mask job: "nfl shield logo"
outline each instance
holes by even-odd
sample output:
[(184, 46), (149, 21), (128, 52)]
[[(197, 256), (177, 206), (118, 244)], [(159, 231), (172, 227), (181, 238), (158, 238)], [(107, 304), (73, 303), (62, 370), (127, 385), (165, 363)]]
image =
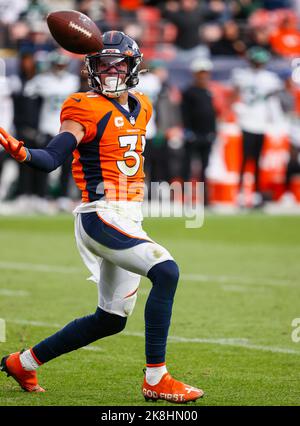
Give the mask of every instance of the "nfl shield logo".
[(130, 116), (129, 120), (132, 125), (136, 124), (135, 123), (135, 118), (132, 116)]

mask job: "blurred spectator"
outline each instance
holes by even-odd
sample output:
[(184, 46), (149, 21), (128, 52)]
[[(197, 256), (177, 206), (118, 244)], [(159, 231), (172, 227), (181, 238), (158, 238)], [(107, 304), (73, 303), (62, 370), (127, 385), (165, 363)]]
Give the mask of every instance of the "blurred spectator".
[(158, 160), (157, 155), (156, 146), (154, 146), (154, 141), (157, 133), (156, 118), (156, 105), (157, 99), (161, 89), (161, 82), (157, 75), (153, 72), (153, 68), (150, 63), (150, 69), (146, 72), (140, 74), (139, 79), (139, 83), (136, 87), (136, 89), (141, 91), (147, 95), (150, 99), (152, 103), (153, 107), (153, 111), (152, 116), (150, 120), (147, 125), (146, 138), (147, 138), (145, 150), (146, 154), (147, 161), (145, 165), (145, 169), (147, 182), (157, 181), (161, 179), (161, 164)]
[[(17, 139), (25, 141), (28, 148), (37, 148), (38, 126), (41, 101), (38, 97), (30, 98), (24, 94), (24, 88), (27, 82), (35, 76), (36, 72), (36, 65), (34, 55), (30, 52), (24, 52), (20, 54), (18, 66), (18, 74), (11, 76), (11, 85), (13, 89), (14, 111), (14, 124), (16, 131), (16, 135)], [(16, 195), (19, 196), (20, 206), (22, 205), (26, 208), (30, 206), (32, 196), (42, 196), (40, 189), (40, 177), (41, 173), (36, 170), (22, 164), (18, 162), (19, 170), (19, 177)]]
[(114, 29), (118, 29), (120, 23), (116, 22), (117, 14), (117, 6), (115, 0), (106, 0), (102, 1), (96, 0), (76, 0), (75, 3), (75, 9), (88, 16), (93, 20), (102, 32), (108, 31)]
[(138, 45), (142, 44), (143, 30), (142, 26), (137, 22), (133, 23), (129, 23), (125, 24), (123, 30), (125, 34), (126, 34), (135, 40), (138, 44)]
[(19, 20), (15, 23), (9, 27), (8, 34), (8, 39), (6, 43), (6, 47), (10, 48), (17, 49), (20, 44), (21, 41), (27, 39), (29, 35), (29, 28), (28, 24), (24, 21)]
[[(93, 20), (96, 21), (102, 18), (103, 16), (104, 7), (104, 3), (103, 1), (95, 0), (75, 0), (75, 10), (77, 10), (82, 13), (88, 16)], [(113, 2), (110, 1), (110, 6), (113, 6)]]
[(299, 19), (300, 15), (300, 1), (298, 0), (292, 0), (292, 7)]
[(119, 0), (117, 1), (119, 8), (119, 10), (121, 18), (132, 20), (136, 18), (136, 14), (139, 7), (143, 6), (143, 1), (141, 0)]
[[(173, 2), (167, 2), (162, 12), (162, 16), (166, 19), (174, 24), (177, 30), (177, 36), (176, 34), (175, 44), (178, 48), (187, 50), (195, 47), (199, 45), (200, 41), (199, 34), (199, 30), (200, 26), (203, 22), (203, 12), (199, 6), (198, 0), (180, 0), (178, 9), (174, 10)], [(171, 4), (172, 8), (169, 8)]]
[(30, 50), (37, 55), (39, 55), (44, 52), (46, 53), (54, 49), (54, 43), (53, 39), (49, 35), (49, 31), (47, 25), (44, 21), (35, 21), (29, 24), (29, 30), (27, 36), (23, 39), (19, 40), (19, 47), (18, 45), (20, 51), (28, 51)]
[(5, 61), (0, 57), (0, 92), (1, 100), (0, 104), (1, 106), (0, 123), (0, 127), (6, 128), (8, 132), (12, 130), (13, 118), (13, 104), (11, 96), (12, 93), (9, 81), (6, 75), (6, 68)]
[[(216, 136), (216, 112), (213, 103), (211, 94), (209, 90), (209, 83), (213, 66), (212, 62), (206, 59), (197, 58), (193, 61), (191, 67), (194, 77), (194, 83), (183, 93), (182, 106), (183, 123), (185, 131), (186, 148), (185, 171), (184, 175), (186, 181), (191, 178), (190, 173), (192, 160), (196, 158), (201, 159), (201, 169), (200, 178), (201, 182), (206, 182), (205, 172), (208, 165), (211, 149)], [(207, 189), (205, 184), (205, 205), (208, 202)]]
[(262, 4), (262, 0), (235, 0), (231, 2), (231, 8), (234, 18), (240, 22), (243, 21), (247, 21), (250, 15), (256, 10), (262, 7), (263, 3)]
[(25, 19), (28, 23), (37, 21), (38, 22), (43, 21), (49, 11), (49, 6), (46, 1), (42, 0), (30, 0), (25, 10), (20, 15), (20, 19)]
[(297, 27), (297, 24), (292, 20), (286, 17), (281, 24), (275, 31), (271, 33), (270, 38), (270, 44), (273, 51), (275, 53), (282, 56), (293, 57), (300, 55), (300, 32)]
[(291, 0), (263, 0), (263, 7), (268, 10), (272, 10), (291, 7)]
[(231, 20), (232, 21), (227, 21), (223, 24), (222, 29), (222, 34), (220, 39), (211, 43), (209, 46), (211, 54), (214, 56), (218, 55), (227, 56), (232, 56), (239, 55), (243, 54), (246, 50), (246, 46), (245, 42), (241, 38), (240, 31), (238, 26), (236, 22)]
[(281, 77), (284, 81), (285, 87), (286, 90), (280, 93), (280, 99), (283, 109), (287, 115), (289, 126), (290, 153), (286, 171), (286, 179), (285, 183), (286, 185), (284, 197), (280, 200), (286, 202), (295, 203), (295, 197), (292, 190), (292, 181), (295, 176), (300, 176), (300, 116), (298, 111), (296, 111), (296, 94), (299, 89), (293, 80), (291, 70), (287, 70), (281, 73)]
[[(151, 127), (147, 129), (147, 133), (150, 131), (151, 140), (147, 140), (145, 155), (146, 160), (145, 165), (146, 178), (147, 182), (160, 182), (174, 179), (180, 176), (181, 178), (182, 170), (183, 140), (181, 127), (180, 99), (180, 93), (176, 88), (169, 86), (169, 73), (163, 61), (159, 60), (154, 60), (149, 63), (150, 71), (148, 74), (141, 74), (138, 88), (144, 91), (152, 99), (154, 110), (154, 114), (149, 123)], [(179, 132), (180, 138), (176, 138)], [(152, 88), (150, 93), (149, 88)]]
[(182, 127), (181, 106), (181, 92), (175, 87), (170, 85), (169, 80), (169, 72), (165, 65), (160, 61), (152, 61), (153, 72), (158, 76), (161, 83), (161, 89), (156, 102), (156, 116), (157, 133), (154, 140), (153, 151), (155, 148), (157, 165), (160, 171), (158, 176), (160, 181), (165, 180), (171, 182), (175, 180), (182, 180), (182, 160), (184, 156), (184, 144)]
[(219, 42), (222, 37), (222, 30), (221, 26), (217, 23), (205, 23), (201, 28), (200, 35), (201, 33), (201, 38), (205, 44), (209, 47), (215, 43)]
[(0, 0), (0, 15), (1, 23), (7, 24), (11, 24), (16, 22), (18, 19), (21, 13), (26, 11), (28, 8), (29, 1), (27, 0), (14, 0), (13, 2), (10, 0)]
[(249, 18), (247, 24), (250, 28), (254, 30), (259, 27), (260, 28), (264, 28), (270, 34), (274, 32), (284, 24), (287, 19), (292, 26), (297, 27), (298, 22), (296, 14), (294, 10), (290, 9), (269, 10), (263, 9), (257, 9)]
[[(58, 133), (60, 124), (60, 112), (62, 104), (68, 95), (78, 90), (80, 84), (79, 77), (68, 72), (67, 69), (69, 62), (69, 58), (58, 51), (54, 51), (49, 54), (50, 70), (36, 76), (25, 84), (25, 96), (38, 97), (42, 98), (42, 103), (39, 124), (39, 130), (40, 134), (38, 144), (42, 147), (48, 144), (51, 139)], [(67, 195), (69, 180), (71, 172), (71, 166), (72, 158), (71, 157), (62, 165), (60, 179), (60, 191), (59, 195), (62, 199), (62, 204)], [(40, 181), (40, 196), (45, 197), (47, 193), (47, 174), (41, 172)]]
[[(218, 80), (201, 89), (205, 105), (200, 105), (199, 111), (194, 112), (198, 117), (211, 107), (210, 93), (213, 98), (213, 108), (218, 120), (227, 122), (236, 120), (232, 106), (232, 86), (227, 82), (231, 69), (240, 63), (240, 58), (246, 56), (247, 48), (259, 46), (278, 56), (271, 66), (279, 71), (289, 66), (286, 59), (300, 55), (300, 43), (299, 20), (300, 0), (165, 0), (66, 0), (63, 8), (73, 8), (86, 14), (94, 20), (102, 32), (116, 28), (126, 32), (143, 46), (144, 57), (149, 61), (150, 73), (140, 75), (140, 89), (149, 95), (154, 105), (154, 116), (148, 127), (147, 159), (145, 167), (149, 179), (157, 181), (179, 179), (183, 175), (182, 164), (185, 158), (184, 175), (191, 177), (196, 169), (191, 170), (193, 150), (188, 150), (182, 123), (181, 92), (190, 82), (190, 65), (195, 58), (208, 59), (211, 55), (214, 60), (214, 77)], [(8, 74), (15, 74), (2, 92), (3, 98), (13, 96), (15, 112), (14, 124), (17, 137), (24, 140), (34, 147), (43, 146), (51, 136), (50, 125), (51, 113), (47, 112), (46, 105), (52, 95), (40, 93), (27, 97), (27, 89), (31, 83), (27, 83), (35, 73), (46, 70), (48, 54), (57, 47), (48, 30), (45, 18), (47, 12), (56, 6), (48, 0), (0, 0), (0, 47), (4, 47), (3, 54), (7, 59)], [(234, 72), (231, 79), (237, 84), (243, 80), (235, 96), (241, 95), (241, 102), (234, 104), (238, 112), (238, 120), (244, 135), (253, 133), (256, 142), (249, 148), (249, 139), (244, 141), (244, 163), (248, 157), (258, 163), (265, 127), (260, 122), (270, 120), (263, 117), (267, 110), (272, 115), (279, 111), (279, 96), (285, 109), (300, 110), (300, 89), (297, 93), (298, 104), (287, 107), (291, 100), (287, 91), (275, 94), (271, 92), (276, 87), (274, 73), (268, 83), (255, 84), (257, 74), (262, 81), (262, 72), (269, 72), (258, 67)], [(36, 172), (21, 165), (18, 194), (45, 194), (43, 177), (36, 178)], [(16, 49), (21, 52), (21, 58), (17, 66), (22, 68), (14, 70), (15, 62), (11, 57)], [(86, 77), (83, 73), (78, 83), (83, 91), (89, 90)], [(69, 55), (72, 60), (69, 69), (77, 73), (76, 55)], [(61, 184), (64, 195), (67, 181), (62, 173)], [(206, 168), (205, 156), (203, 152), (201, 173)], [(50, 183), (56, 182), (57, 172), (50, 176)], [(298, 127), (298, 120), (293, 116), (293, 128)], [(42, 108), (41, 122), (38, 122), (40, 104)], [(60, 102), (68, 95), (61, 91)], [(261, 94), (261, 100), (256, 100), (256, 91)], [(39, 78), (49, 75), (48, 71), (42, 73)], [(7, 106), (4, 111), (9, 115), (11, 110)], [(197, 152), (199, 166), (201, 157)], [(205, 93), (210, 100), (206, 100)], [(250, 81), (249, 87), (245, 84)]]
[(247, 55), (250, 67), (246, 68), (235, 69), (232, 74), (232, 82), (236, 90), (236, 96), (240, 96), (240, 100), (235, 106), (238, 120), (243, 136), (243, 149), (242, 162), (240, 172), (240, 190), (242, 190), (243, 178), (246, 164), (249, 159), (254, 160), (255, 173), (254, 171), (255, 183), (254, 205), (260, 205), (262, 201), (259, 186), (259, 162), (265, 135), (268, 126), (276, 123), (282, 115), (282, 108), (279, 99), (278, 94), (283, 88), (282, 82), (276, 74), (264, 68), (271, 58), (270, 54), (261, 47), (253, 47), (248, 50)]
[[(0, 113), (0, 127), (2, 127), (9, 132), (12, 130), (13, 120), (13, 107), (12, 94), (8, 78), (6, 76), (6, 68), (4, 60), (0, 57)], [(0, 183), (3, 177), (2, 174), (2, 169), (5, 161), (9, 158), (6, 153), (1, 146), (0, 153)], [(5, 197), (7, 193), (7, 185), (2, 185), (2, 189), (0, 192), (0, 199)]]
[(228, 2), (221, 0), (208, 0), (206, 5), (204, 8), (205, 14), (204, 19), (205, 17), (205, 21), (213, 21), (222, 23), (223, 22), (231, 18), (231, 9)]
[(12, 2), (11, 0), (0, 0), (0, 47), (8, 47), (10, 43), (9, 44), (8, 34), (9, 26), (15, 23), (18, 19), (21, 13), (27, 8), (28, 4), (28, 0), (16, 0)]
[(265, 26), (261, 26), (254, 28), (250, 29), (249, 33), (249, 37), (247, 40), (248, 47), (259, 46), (264, 48), (269, 51), (271, 48), (269, 40), (270, 39), (268, 27), (267, 29)]

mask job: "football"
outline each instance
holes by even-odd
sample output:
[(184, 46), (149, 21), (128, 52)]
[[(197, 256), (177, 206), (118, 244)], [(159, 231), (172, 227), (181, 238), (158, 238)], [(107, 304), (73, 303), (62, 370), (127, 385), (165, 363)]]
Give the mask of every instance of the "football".
[(58, 44), (65, 49), (70, 52), (78, 54), (88, 54), (96, 52), (103, 48), (102, 35), (99, 29), (93, 21), (89, 17), (84, 14), (74, 10), (68, 10), (66, 11), (56, 11), (48, 14), (47, 19), (47, 23), (51, 34)]

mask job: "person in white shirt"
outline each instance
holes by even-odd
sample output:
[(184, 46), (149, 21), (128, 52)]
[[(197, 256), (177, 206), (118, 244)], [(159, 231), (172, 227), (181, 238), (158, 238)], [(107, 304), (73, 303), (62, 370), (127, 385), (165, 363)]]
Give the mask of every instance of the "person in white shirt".
[[(13, 123), (13, 103), (11, 93), (12, 95), (10, 86), (9, 81), (5, 74), (5, 61), (0, 57), (0, 113), (0, 126), (6, 126), (11, 132)], [(0, 151), (0, 199), (5, 197), (11, 184), (10, 179), (4, 179), (4, 173), (1, 172), (4, 167), (4, 162), (9, 158), (1, 146)]]
[(237, 114), (238, 123), (242, 131), (243, 137), (243, 155), (240, 173), (239, 185), (242, 189), (244, 171), (247, 160), (253, 158), (255, 165), (255, 191), (254, 204), (259, 204), (263, 201), (259, 189), (259, 162), (264, 140), (265, 133), (270, 125), (283, 116), (283, 112), (278, 94), (283, 90), (283, 84), (280, 79), (275, 73), (265, 69), (265, 65), (270, 61), (271, 57), (268, 51), (260, 47), (252, 47), (247, 52), (247, 58), (249, 62), (249, 67), (236, 69), (232, 72), (232, 83), (236, 90), (236, 95), (239, 96), (239, 101), (235, 105), (235, 110)]

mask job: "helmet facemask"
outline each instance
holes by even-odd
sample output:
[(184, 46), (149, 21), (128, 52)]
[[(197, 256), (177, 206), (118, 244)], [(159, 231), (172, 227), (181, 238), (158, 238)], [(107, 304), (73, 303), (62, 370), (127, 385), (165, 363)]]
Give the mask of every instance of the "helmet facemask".
[(92, 90), (110, 97), (118, 97), (129, 89), (136, 86), (139, 80), (138, 75), (139, 74), (138, 67), (142, 60), (142, 55), (137, 44), (132, 38), (120, 31), (107, 31), (102, 35), (103, 45), (102, 50), (95, 54), (86, 55), (85, 62), (88, 74), (88, 83)]
[(89, 76), (89, 84), (92, 89), (103, 94), (108, 97), (115, 98), (119, 96), (130, 88), (135, 86), (138, 82), (138, 66), (141, 61), (141, 57), (133, 57), (117, 53), (112, 53), (106, 54), (101, 53), (87, 56), (85, 61)]

